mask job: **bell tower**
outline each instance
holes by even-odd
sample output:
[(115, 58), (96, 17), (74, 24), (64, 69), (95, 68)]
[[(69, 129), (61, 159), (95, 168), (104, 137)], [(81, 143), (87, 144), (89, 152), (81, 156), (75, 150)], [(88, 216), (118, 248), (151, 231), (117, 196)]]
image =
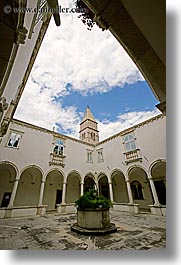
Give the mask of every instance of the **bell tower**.
[(80, 127), (79, 138), (83, 141), (84, 141), (88, 143), (95, 144), (99, 142), (99, 132), (97, 126), (97, 122), (95, 120), (93, 115), (90, 110), (89, 106), (87, 106), (84, 116), (84, 117), (81, 123), (80, 122)]

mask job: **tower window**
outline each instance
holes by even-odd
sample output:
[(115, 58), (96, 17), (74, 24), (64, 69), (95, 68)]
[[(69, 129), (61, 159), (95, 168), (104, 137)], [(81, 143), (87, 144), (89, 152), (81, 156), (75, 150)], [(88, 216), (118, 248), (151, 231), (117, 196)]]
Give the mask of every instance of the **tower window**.
[(11, 131), (10, 136), (8, 140), (7, 145), (8, 147), (17, 148), (19, 147), (21, 136), (22, 138), (22, 133), (20, 132), (15, 131)]
[(56, 139), (55, 142), (53, 152), (55, 155), (63, 155), (64, 149), (64, 144), (62, 140), (60, 139)]
[(133, 196), (133, 199), (136, 200), (144, 200), (143, 195), (142, 188), (142, 184), (141, 186), (140, 182), (136, 181), (133, 181), (131, 184), (131, 188)]
[(136, 145), (134, 136), (131, 134), (129, 134), (125, 136), (124, 139), (125, 151), (127, 152), (131, 151), (136, 150)]

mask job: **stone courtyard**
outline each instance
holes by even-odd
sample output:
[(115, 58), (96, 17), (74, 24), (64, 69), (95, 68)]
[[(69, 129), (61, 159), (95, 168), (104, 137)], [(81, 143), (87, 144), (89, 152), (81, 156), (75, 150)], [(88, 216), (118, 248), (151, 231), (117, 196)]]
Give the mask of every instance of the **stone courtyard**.
[(76, 222), (76, 214), (61, 214), (53, 213), (42, 216), (20, 218), (0, 219), (0, 249), (19, 250), (34, 250), (38, 249), (45, 250), (151, 250), (155, 249), (160, 250), (166, 248), (166, 217), (153, 215), (148, 213), (132, 214), (125, 212), (115, 211), (111, 211), (111, 222), (115, 223), (117, 227), (117, 232), (112, 234), (101, 236), (89, 236), (77, 234), (76, 232), (71, 231), (71, 225)]

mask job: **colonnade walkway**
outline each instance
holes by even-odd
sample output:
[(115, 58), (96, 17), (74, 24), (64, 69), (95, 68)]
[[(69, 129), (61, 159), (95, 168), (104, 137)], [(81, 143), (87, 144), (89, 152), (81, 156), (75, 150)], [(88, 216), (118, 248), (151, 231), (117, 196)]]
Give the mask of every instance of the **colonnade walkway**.
[(115, 223), (117, 227), (117, 232), (109, 235), (101, 236), (89, 236), (77, 234), (76, 232), (71, 231), (71, 225), (76, 222), (76, 214), (47, 214), (43, 216), (20, 218), (0, 219), (0, 249), (24, 250), (28, 249), (33, 250), (39, 249), (48, 250), (145, 250), (156, 249), (160, 250), (166, 248), (166, 217), (154, 215), (146, 213), (137, 214), (133, 214), (126, 212), (115, 211), (111, 210), (111, 222)]

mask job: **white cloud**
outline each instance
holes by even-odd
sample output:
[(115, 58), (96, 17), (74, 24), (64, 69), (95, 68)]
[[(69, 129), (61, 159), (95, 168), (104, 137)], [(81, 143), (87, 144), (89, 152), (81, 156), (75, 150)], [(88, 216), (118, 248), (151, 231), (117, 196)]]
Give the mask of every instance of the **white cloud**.
[[(78, 91), (83, 94), (90, 93), (102, 93), (107, 91), (118, 85), (122, 87), (127, 83), (134, 83), (143, 79), (141, 75), (134, 64), (117, 41), (108, 31), (102, 32), (96, 25), (91, 32), (87, 30), (85, 25), (81, 21), (75, 14), (61, 14), (62, 25), (57, 28), (52, 20), (36, 60), (31, 74), (15, 114), (15, 118), (52, 130), (54, 126), (61, 134), (61, 132), (69, 135), (78, 138), (79, 126), (82, 117), (82, 113), (78, 113), (76, 107), (70, 106), (62, 108), (62, 102), (54, 99), (70, 94), (72, 89)], [(118, 116), (115, 121), (105, 120), (99, 122), (100, 139), (102, 140), (132, 125), (157, 114), (159, 111), (134, 112), (129, 112)], [(60, 2), (62, 7), (69, 7), (73, 1), (65, 0)], [(71, 89), (66, 87), (67, 83), (72, 84)]]
[[(44, 85), (50, 88), (52, 96), (57, 94), (64, 95), (66, 94), (66, 83), (72, 83), (72, 89), (81, 92), (82, 94), (98, 92), (102, 93), (112, 89), (112, 87), (117, 85), (122, 87), (125, 84), (135, 83), (139, 80), (143, 80), (143, 78), (130, 58), (118, 42), (109, 31), (103, 31), (95, 25), (91, 31), (88, 31), (86, 27), (78, 17), (78, 14), (67, 14), (60, 14), (61, 18), (61, 27), (56, 27), (53, 18), (48, 29), (36, 60), (35, 65), (32, 71), (32, 77), (39, 82), (42, 86)], [(65, 0), (60, 2), (62, 7), (67, 7), (72, 6), (72, 0)]]
[(80, 120), (79, 114), (76, 112), (76, 108), (72, 106), (64, 108), (62, 107), (61, 102), (55, 102), (51, 96), (51, 90), (47, 88), (42, 90), (39, 84), (35, 83), (31, 80), (30, 80), (22, 96), (16, 112), (15, 114), (15, 118), (31, 123), (38, 126), (53, 130), (53, 126), (57, 130), (59, 129), (59, 133), (66, 131), (71, 135), (78, 138), (78, 132)]
[(98, 121), (98, 126), (100, 138), (100, 140), (103, 140), (117, 133), (121, 132), (121, 131), (139, 123), (148, 119), (159, 114), (160, 112), (160, 111), (156, 109), (152, 111), (149, 111), (129, 112), (119, 115), (116, 120), (112, 122), (108, 120), (102, 121), (103, 122)]
[[(23, 121), (26, 121), (35, 125), (46, 128), (52, 130), (54, 126), (57, 131), (76, 138), (79, 138), (79, 124), (81, 121), (84, 113), (78, 113), (76, 107), (70, 106), (63, 109), (61, 102), (54, 101), (51, 95), (51, 90), (47, 88), (41, 91), (41, 87), (38, 84), (33, 82), (30, 80), (25, 91), (24, 92), (17, 109), (15, 117)], [(97, 119), (100, 138), (101, 141), (123, 130), (150, 118), (161, 113), (156, 109), (152, 111), (127, 112), (119, 115), (115, 121), (111, 121), (107, 118), (102, 121), (98, 120)]]

